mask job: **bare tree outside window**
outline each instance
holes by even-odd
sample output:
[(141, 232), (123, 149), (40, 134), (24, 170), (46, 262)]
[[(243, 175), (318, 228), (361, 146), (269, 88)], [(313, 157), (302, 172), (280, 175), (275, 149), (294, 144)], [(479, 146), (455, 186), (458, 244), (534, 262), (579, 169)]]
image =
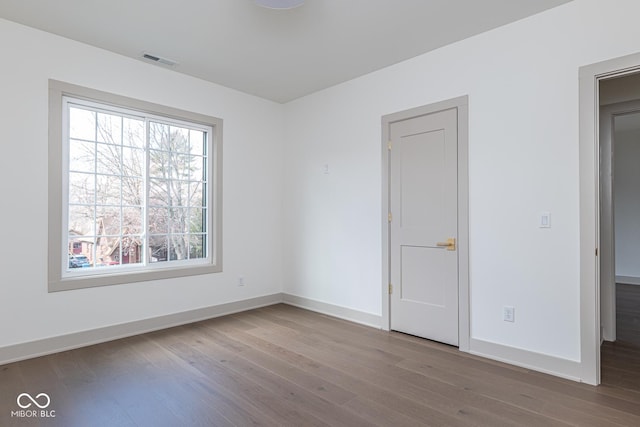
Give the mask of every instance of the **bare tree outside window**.
[(155, 261), (178, 260), (193, 258), (201, 258), (205, 256), (203, 242), (206, 229), (203, 212), (206, 207), (205, 186), (205, 170), (203, 166), (205, 162), (204, 135), (202, 131), (186, 129), (160, 123), (150, 122), (149, 156), (149, 204), (150, 248), (155, 255)]
[[(154, 263), (207, 258), (207, 253), (207, 131), (141, 117), (135, 117), (74, 104), (69, 106), (69, 187), (68, 224), (69, 268), (117, 266), (128, 264)], [(89, 264), (76, 262), (86, 256)]]

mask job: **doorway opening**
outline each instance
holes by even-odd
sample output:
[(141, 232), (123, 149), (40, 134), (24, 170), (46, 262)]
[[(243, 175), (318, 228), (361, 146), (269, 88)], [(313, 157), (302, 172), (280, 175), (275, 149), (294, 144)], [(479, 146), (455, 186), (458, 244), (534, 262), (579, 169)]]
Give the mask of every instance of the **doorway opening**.
[[(640, 143), (640, 72), (601, 80), (599, 86), (600, 200), (600, 301), (601, 327), (601, 374), (603, 383), (630, 388), (627, 379), (638, 375), (638, 368), (634, 368), (640, 360), (640, 262)], [(640, 385), (636, 385), (633, 389), (640, 390)]]
[[(617, 378), (629, 377), (629, 372), (622, 374), (620, 362), (631, 355), (635, 358), (634, 367), (640, 359), (640, 327), (634, 332), (628, 328), (640, 319), (640, 253), (640, 178), (640, 84), (640, 54), (624, 57), (580, 68), (580, 223), (581, 349), (582, 381), (596, 385), (603, 381), (610, 385)], [(637, 334), (638, 344), (627, 342)], [(627, 291), (638, 291), (637, 300), (633, 295)]]

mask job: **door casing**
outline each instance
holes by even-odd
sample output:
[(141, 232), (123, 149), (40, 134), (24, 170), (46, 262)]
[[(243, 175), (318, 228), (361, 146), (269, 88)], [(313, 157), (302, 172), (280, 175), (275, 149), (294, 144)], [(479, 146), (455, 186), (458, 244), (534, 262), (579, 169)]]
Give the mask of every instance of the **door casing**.
[(391, 124), (397, 122), (453, 108), (457, 109), (458, 143), (457, 163), (458, 167), (458, 261), (459, 311), (459, 347), (461, 351), (469, 352), (470, 342), (470, 304), (469, 273), (469, 224), (468, 191), (468, 96), (463, 96), (383, 116), (382, 123), (382, 203), (381, 211), (382, 229), (382, 330), (390, 330), (390, 297), (389, 293), (390, 277), (390, 227), (389, 223), (390, 201), (389, 193), (390, 175), (389, 137)]

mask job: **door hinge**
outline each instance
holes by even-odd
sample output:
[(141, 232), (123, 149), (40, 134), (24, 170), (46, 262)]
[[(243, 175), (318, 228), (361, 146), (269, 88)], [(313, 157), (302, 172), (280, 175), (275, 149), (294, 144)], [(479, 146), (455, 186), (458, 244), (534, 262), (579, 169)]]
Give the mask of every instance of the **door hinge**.
[(598, 248), (596, 248), (595, 251), (595, 256), (598, 256)]
[(388, 141), (388, 142), (387, 146), (389, 151), (392, 150), (392, 141)]
[(391, 284), (389, 284), (388, 293), (391, 294), (393, 293), (393, 285)]
[(388, 222), (392, 222), (392, 214), (390, 211), (388, 214)]

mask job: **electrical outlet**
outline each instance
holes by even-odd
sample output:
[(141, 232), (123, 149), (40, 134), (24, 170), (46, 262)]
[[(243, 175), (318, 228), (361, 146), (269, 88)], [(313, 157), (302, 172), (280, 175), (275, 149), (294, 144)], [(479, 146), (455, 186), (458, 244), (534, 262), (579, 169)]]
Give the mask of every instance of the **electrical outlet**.
[(503, 308), (503, 320), (507, 322), (514, 322), (515, 320), (515, 307), (505, 306)]
[(239, 276), (238, 279), (238, 286), (245, 286), (245, 280), (243, 276)]

